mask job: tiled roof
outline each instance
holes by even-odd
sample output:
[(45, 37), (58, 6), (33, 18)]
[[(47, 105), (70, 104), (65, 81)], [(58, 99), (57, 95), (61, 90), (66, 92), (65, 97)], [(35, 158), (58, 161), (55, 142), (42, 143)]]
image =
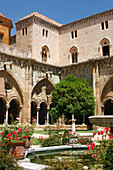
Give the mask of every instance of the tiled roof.
[(44, 20), (55, 25), (60, 27), (61, 26), (63, 25), (59, 23), (41, 14), (37, 12), (34, 12), (26, 16), (19, 20), (20, 21), (21, 21), (28, 18), (32, 16), (36, 16), (39, 17), (39, 18)]
[(0, 15), (1, 16), (6, 18), (1, 12)]

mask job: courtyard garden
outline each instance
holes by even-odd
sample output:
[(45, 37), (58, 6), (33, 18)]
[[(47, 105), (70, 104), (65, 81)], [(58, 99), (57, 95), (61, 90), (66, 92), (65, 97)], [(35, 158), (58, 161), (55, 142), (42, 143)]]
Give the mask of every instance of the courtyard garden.
[[(85, 79), (79, 79), (73, 75), (69, 75), (68, 77), (56, 85), (56, 91), (52, 91), (52, 107), (49, 113), (51, 116), (51, 124), (54, 124), (54, 126), (48, 125), (43, 130), (36, 129), (36, 121), (32, 122), (32, 124), (20, 124), (19, 118), (16, 118), (16, 121), (14, 121), (12, 114), (10, 115), (11, 121), (11, 125), (6, 124), (5, 126), (1, 128), (0, 139), (0, 169), (21, 169), (24, 167), (20, 165), (26, 164), (30, 167), (31, 166), (44, 165), (43, 169), (64, 170), (64, 169), (75, 170), (80, 170), (85, 169), (98, 170), (107, 169), (112, 170), (113, 168), (112, 162), (113, 162), (112, 148), (113, 142), (113, 137), (111, 133), (109, 128), (107, 127), (102, 131), (91, 131), (93, 130), (85, 131), (75, 131), (75, 118), (80, 123), (85, 123), (89, 124), (88, 117), (94, 114), (95, 107), (96, 105), (93, 90), (89, 85)], [(63, 124), (72, 124), (72, 129), (65, 129)], [(26, 158), (28, 162), (20, 163), (19, 159), (20, 160), (26, 161)]]

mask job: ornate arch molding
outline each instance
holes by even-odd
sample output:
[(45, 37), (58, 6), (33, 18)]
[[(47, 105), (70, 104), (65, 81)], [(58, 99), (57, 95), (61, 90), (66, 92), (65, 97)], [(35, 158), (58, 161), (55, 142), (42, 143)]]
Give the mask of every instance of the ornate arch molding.
[(10, 106), (10, 102), (13, 100), (15, 100), (20, 107), (22, 107), (22, 103), (20, 98), (16, 96), (14, 96), (10, 98), (8, 102)]
[(18, 80), (16, 79), (15, 78), (13, 73), (12, 75), (10, 71), (10, 73), (6, 71), (2, 70), (1, 69), (0, 73), (5, 73), (4, 78), (6, 74), (7, 75), (14, 81), (17, 86), (19, 95), (20, 95), (21, 99), (21, 103), (23, 104), (23, 94), (22, 96), (23, 93), (22, 88)]
[(100, 53), (102, 56), (106, 56), (106, 55), (110, 56), (111, 51), (110, 53), (111, 49), (110, 51), (111, 46), (112, 46), (109, 38), (104, 38), (100, 41), (99, 45), (99, 49)]
[(113, 76), (110, 78), (109, 79), (105, 84), (102, 91), (101, 96), (101, 100), (102, 104), (103, 104), (108, 100), (113, 98)]
[(35, 84), (32, 88), (31, 92), (31, 96), (32, 96), (33, 90), (34, 90), (36, 86), (39, 86), (37, 85), (43, 81), (46, 81), (47, 82), (52, 86), (55, 91), (56, 89), (55, 84), (50, 80), (47, 79), (47, 78), (43, 78), (41, 79), (35, 83)]
[(107, 97), (103, 100), (103, 104), (105, 104), (108, 100), (112, 100), (113, 102), (113, 96), (109, 96)]
[(48, 58), (50, 58), (50, 51), (47, 45), (45, 45), (42, 47), (41, 54), (41, 61), (43, 62), (47, 62)]
[(76, 63), (78, 63), (78, 53), (79, 55), (78, 48), (76, 46), (72, 46), (69, 51), (70, 55), (70, 62), (71, 64)]
[(39, 109), (40, 108), (41, 103), (45, 103), (47, 106), (48, 108), (48, 104), (46, 100), (41, 100), (38, 105)]
[(4, 95), (0, 94), (0, 98), (4, 101), (7, 106), (8, 104), (8, 103), (7, 99)]
[(32, 97), (31, 102), (35, 102), (38, 108), (38, 101), (35, 99), (33, 98)]

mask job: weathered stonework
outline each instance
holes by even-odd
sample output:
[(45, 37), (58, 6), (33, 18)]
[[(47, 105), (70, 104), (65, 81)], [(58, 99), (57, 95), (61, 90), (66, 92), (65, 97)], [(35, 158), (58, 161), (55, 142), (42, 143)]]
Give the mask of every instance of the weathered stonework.
[[(96, 101), (97, 105), (95, 111), (95, 115), (103, 115), (107, 113), (107, 108), (109, 113), (111, 113), (113, 109), (108, 110), (108, 104), (112, 109), (113, 94), (113, 49), (112, 45), (113, 39), (112, 32), (113, 34), (113, 10), (109, 10), (65, 25), (60, 24), (36, 12), (33, 13), (19, 20), (16, 24), (17, 31), (16, 36), (11, 37), (9, 36), (10, 41), (10, 45), (0, 43), (0, 109), (3, 111), (0, 114), (1, 121), (0, 124), (5, 122), (10, 123), (10, 114), (13, 114), (15, 120), (18, 115), (20, 118), (20, 122), (25, 123), (30, 123), (34, 117), (36, 118), (37, 124), (49, 124), (49, 112), (48, 112), (51, 107), (51, 92), (55, 89), (55, 85), (63, 79), (69, 74), (73, 74), (79, 78), (86, 78), (89, 83), (93, 88)], [(77, 37), (72, 38), (72, 33), (77, 29)], [(104, 30), (102, 30), (101, 25), (102, 21), (104, 24)], [(72, 60), (73, 55), (78, 58)], [(108, 22), (108, 29), (105, 23)]]

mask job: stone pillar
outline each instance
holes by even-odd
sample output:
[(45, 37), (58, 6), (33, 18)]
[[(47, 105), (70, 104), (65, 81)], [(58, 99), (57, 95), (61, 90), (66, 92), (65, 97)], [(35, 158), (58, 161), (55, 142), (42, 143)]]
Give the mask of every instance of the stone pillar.
[(20, 104), (19, 109), (19, 123), (21, 126), (22, 120), (22, 106)]
[(100, 86), (99, 81), (99, 66), (100, 65), (96, 64), (96, 97), (97, 103), (97, 107), (96, 112), (97, 110), (97, 115), (100, 115), (101, 113), (100, 107), (101, 109), (100, 102), (100, 95), (99, 84)]
[(6, 122), (3, 123), (9, 124), (8, 123), (8, 110), (10, 106), (11, 105), (6, 105)]
[(39, 125), (39, 113), (40, 107), (37, 107), (37, 120), (36, 124)]
[(47, 126), (49, 123), (49, 108), (47, 111)]
[(72, 119), (74, 119), (74, 114), (72, 114)]
[(72, 133), (73, 135), (76, 129), (75, 126), (75, 123), (76, 119), (72, 119)]

